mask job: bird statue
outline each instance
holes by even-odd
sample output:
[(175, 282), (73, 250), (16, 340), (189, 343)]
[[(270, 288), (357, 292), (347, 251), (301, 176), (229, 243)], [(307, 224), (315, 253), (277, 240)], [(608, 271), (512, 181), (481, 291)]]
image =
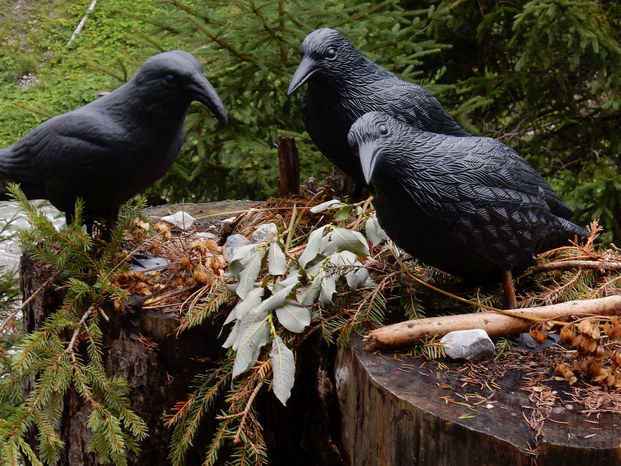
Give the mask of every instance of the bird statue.
[(208, 80), (204, 77), (202, 67), (196, 58), (188, 52), (176, 50), (157, 54), (148, 59), (131, 80), (108, 94), (77, 109), (51, 118), (35, 128), (14, 144), (0, 150), (0, 183), (5, 187), (8, 182), (18, 183), (28, 199), (47, 199), (57, 208), (65, 213), (68, 223), (73, 218), (76, 199), (81, 198), (84, 203), (84, 220), (91, 228), (93, 220), (103, 218), (108, 232), (115, 225), (120, 206), (162, 177), (174, 162), (184, 140), (184, 119), (191, 102), (197, 100), (211, 110), (222, 125), (227, 123), (226, 111), (220, 98)]
[(301, 113), (307, 131), (318, 149), (342, 171), (354, 179), (355, 186), (364, 187), (364, 178), (358, 160), (351, 151), (347, 142), (347, 133), (356, 119), (369, 111), (383, 111), (409, 124), (431, 132), (459, 136), (470, 136), (431, 94), (418, 85), (402, 80), (389, 71), (363, 56), (340, 32), (329, 28), (322, 28), (310, 33), (304, 40), (301, 47), (301, 59), (288, 88), (289, 96), (305, 83), (309, 84), (301, 99)]
[(558, 210), (565, 204), (540, 175), (512, 149), (495, 139), (483, 137), (458, 137), (433, 133), (408, 125), (385, 113), (371, 112), (364, 115), (353, 124), (348, 135), (349, 145), (359, 156), (365, 180), (373, 186), (375, 195), (373, 202), (380, 225), (398, 246), (423, 262), (446, 272), (478, 282), (498, 281), (502, 278), (507, 308), (514, 308), (516, 304), (512, 283), (512, 270), (523, 270), (533, 261), (535, 254), (563, 245), (573, 238), (589, 236), (587, 230), (554, 213), (545, 198), (554, 193)]

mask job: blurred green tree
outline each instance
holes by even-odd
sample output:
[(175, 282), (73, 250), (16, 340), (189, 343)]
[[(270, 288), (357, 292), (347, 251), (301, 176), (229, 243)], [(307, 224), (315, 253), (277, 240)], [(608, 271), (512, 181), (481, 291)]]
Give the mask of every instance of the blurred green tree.
[[(445, 87), (435, 85), (434, 76), (422, 76), (420, 69), (424, 57), (438, 52), (449, 46), (430, 38), (427, 30), (431, 24), (449, 19), (451, 11), (459, 2), (449, 2), (439, 7), (432, 6), (413, 11), (402, 8), (397, 1), (373, 1), (355, 5), (335, 0), (302, 0), (294, 2), (262, 0), (248, 0), (235, 2), (221, 1), (186, 3), (171, 1), (178, 9), (177, 14), (161, 19), (157, 24), (161, 33), (148, 38), (149, 44), (161, 50), (174, 46), (192, 51), (202, 62), (207, 76), (219, 92), (229, 113), (230, 124), (222, 129), (204, 112), (190, 112), (186, 123), (190, 128), (185, 147), (170, 173), (148, 192), (153, 196), (161, 196), (165, 200), (209, 200), (227, 198), (264, 198), (277, 193), (278, 164), (275, 143), (279, 132), (296, 136), (300, 154), (303, 181), (311, 175), (320, 178), (332, 172), (333, 168), (314, 147), (304, 130), (299, 110), (300, 93), (287, 97), (287, 87), (299, 61), (300, 46), (305, 36), (314, 29), (326, 26), (338, 28), (368, 57), (393, 70), (406, 79), (415, 80), (435, 93), (442, 91)], [(478, 96), (471, 101), (460, 97), (457, 112), (465, 115), (480, 100)]]
[(575, 211), (575, 221), (586, 225), (592, 218), (599, 218), (606, 230), (605, 239), (621, 241), (621, 177), (619, 173), (621, 148), (621, 38), (621, 8), (616, 1), (542, 0), (483, 1), (465, 2), (457, 6), (450, 20), (432, 24), (434, 40), (453, 44), (426, 61), (427, 70), (434, 70), (445, 82), (453, 84), (455, 97), (481, 95), (490, 100), (488, 106), (476, 110), (471, 117), (481, 129), (481, 134), (499, 138), (514, 148), (545, 176)]

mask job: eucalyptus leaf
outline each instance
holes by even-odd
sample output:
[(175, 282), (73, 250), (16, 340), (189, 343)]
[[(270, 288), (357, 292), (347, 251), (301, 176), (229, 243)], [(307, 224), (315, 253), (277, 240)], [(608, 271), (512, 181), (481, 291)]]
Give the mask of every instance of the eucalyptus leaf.
[(285, 274), (287, 269), (286, 265), (287, 265), (286, 257), (283, 251), (280, 246), (277, 242), (271, 242), (269, 249), (268, 256), (268, 263), (269, 273), (273, 275), (281, 275)]
[(304, 329), (304, 328), (310, 324), (310, 312), (307, 307), (298, 305), (295, 301), (287, 300), (282, 306), (275, 311), (279, 322), (290, 331), (296, 333), (301, 333)]
[(302, 254), (298, 259), (299, 265), (303, 268), (316, 257), (320, 249), (321, 243), (322, 245), (323, 234), (325, 227), (320, 227), (310, 233), (307, 244)]
[(223, 325), (224, 326), (231, 322), (232, 320), (242, 318), (248, 310), (254, 308), (258, 307), (261, 302), (261, 299), (264, 293), (264, 288), (258, 287), (252, 290), (247, 294), (245, 299), (239, 301), (237, 304), (229, 314)]
[(236, 353), (232, 376), (233, 378), (247, 370), (254, 365), (258, 357), (261, 347), (265, 345), (269, 339), (269, 325), (267, 321), (268, 313), (247, 313), (244, 319), (239, 319), (240, 325), (237, 338), (235, 342), (232, 346)]
[(238, 319), (233, 326), (230, 331), (225, 341), (222, 346), (224, 348), (231, 348), (237, 341), (239, 335), (239, 331), (241, 326), (242, 321)]
[(281, 289), (262, 302), (259, 307), (254, 311), (258, 313), (268, 312), (278, 308), (282, 306), (289, 295), (297, 284), (298, 283), (293, 283)]
[(304, 306), (310, 306), (315, 303), (316, 300), (319, 293), (319, 286), (317, 286), (320, 282), (319, 278), (316, 285), (314, 282), (304, 288), (298, 289), (296, 296), (297, 301)]
[(353, 267), (353, 270), (347, 273), (345, 276), (348, 286), (352, 289), (357, 289), (365, 285), (369, 276), (369, 271), (359, 262), (358, 265)]
[(273, 390), (276, 397), (285, 405), (290, 397), (292, 388), (295, 381), (295, 362), (293, 353), (284, 343), (280, 337), (276, 335), (272, 342), (272, 349), (270, 356), (272, 365), (273, 381)]
[(332, 239), (332, 233), (326, 235), (322, 238), (322, 242), (318, 251), (323, 255), (327, 257), (333, 254), (339, 250), (339, 246)]
[(313, 213), (319, 213), (329, 209), (339, 209), (347, 205), (340, 201), (335, 199), (330, 200), (317, 205), (311, 208), (310, 211)]
[(330, 239), (339, 249), (346, 250), (365, 256), (369, 256), (369, 250), (367, 241), (361, 233), (344, 228), (335, 228), (330, 234)]
[(333, 264), (338, 267), (343, 266), (350, 266), (359, 262), (356, 255), (353, 252), (346, 250), (340, 251), (332, 254), (329, 258), (329, 262)]
[(292, 284), (299, 284), (300, 276), (297, 268), (291, 268), (289, 271), (289, 275), (288, 277), (273, 284), (272, 288), (273, 294), (288, 286)]
[(324, 276), (320, 282), (320, 292), (319, 301), (323, 303), (332, 303), (332, 297), (336, 290), (336, 277), (332, 276)]
[(235, 253), (229, 264), (229, 269), (234, 276), (238, 276), (252, 258), (255, 253), (257, 249), (257, 244), (248, 244), (240, 247), (235, 251)]
[(325, 264), (327, 257), (326, 257), (322, 255), (318, 255), (321, 259), (321, 261), (315, 263), (307, 269), (306, 268), (306, 272), (307, 276), (314, 279), (314, 278), (325, 266)]
[(236, 290), (236, 294), (241, 298), (244, 299), (251, 290), (255, 288), (255, 283), (261, 269), (262, 261), (266, 251), (266, 248), (259, 248), (254, 255), (253, 255), (239, 275), (239, 284)]
[(367, 237), (372, 244), (374, 246), (388, 239), (388, 237), (385, 232), (380, 226), (375, 214), (365, 222), (365, 232)]

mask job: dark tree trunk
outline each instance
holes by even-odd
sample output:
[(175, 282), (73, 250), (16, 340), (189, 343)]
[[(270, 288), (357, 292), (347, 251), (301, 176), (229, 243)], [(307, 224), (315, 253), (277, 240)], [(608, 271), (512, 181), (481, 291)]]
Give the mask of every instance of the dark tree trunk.
[[(129, 405), (148, 425), (149, 436), (140, 444), (141, 450), (139, 456), (129, 458), (129, 464), (160, 465), (168, 464), (167, 458), (172, 430), (164, 426), (165, 419), (176, 402), (187, 399), (189, 385), (194, 375), (207, 366), (196, 361), (206, 358), (217, 360), (221, 351), (221, 344), (216, 338), (220, 329), (208, 321), (202, 326), (183, 333), (176, 338), (177, 316), (149, 310), (123, 314), (108, 308), (105, 312), (110, 322), (102, 321), (103, 341), (105, 368), (108, 375), (119, 375), (126, 379), (130, 386)], [(86, 453), (91, 435), (87, 425), (90, 409), (75, 390), (69, 389), (65, 397), (60, 428), (61, 438), (66, 442), (58, 464), (71, 466), (82, 465), (86, 466), (99, 464), (94, 455)], [(24, 300), (37, 293), (23, 310), (24, 331), (29, 332), (38, 330), (44, 319), (59, 307), (62, 301), (62, 295), (52, 284), (39, 291), (44, 282), (37, 276), (31, 258), (26, 254), (21, 258), (20, 275)], [(191, 454), (187, 464), (201, 464), (202, 447), (195, 458)], [(207, 435), (195, 440), (200, 444), (207, 444), (210, 439)], [(26, 393), (32, 385), (30, 380), (23, 385)], [(37, 442), (34, 436), (29, 442), (36, 449)]]
[[(132, 313), (120, 313), (108, 308), (105, 312), (110, 321), (101, 321), (106, 372), (109, 376), (116, 375), (124, 377), (130, 386), (129, 405), (147, 424), (150, 435), (140, 445), (140, 455), (128, 458), (128, 463), (134, 465), (167, 465), (172, 430), (164, 426), (165, 418), (177, 402), (187, 399), (191, 381), (196, 374), (215, 364), (223, 357), (222, 340), (217, 338), (223, 322), (206, 321), (202, 326), (176, 336), (177, 316), (150, 310), (137, 310)], [(338, 415), (333, 381), (331, 377), (335, 353), (311, 337), (297, 352), (298, 375), (296, 383), (286, 407), (279, 402), (271, 391), (263, 390), (257, 398), (257, 406), (261, 417), (271, 465), (341, 465), (342, 461), (337, 443), (338, 433)], [(95, 456), (86, 452), (91, 435), (87, 425), (90, 410), (75, 390), (70, 389), (65, 396), (61, 424), (58, 429), (65, 444), (58, 464), (88, 466), (99, 464)], [(38, 330), (46, 316), (58, 309), (62, 302), (62, 294), (55, 286), (49, 285), (39, 291), (44, 282), (38, 275), (29, 256), (25, 254), (21, 259), (20, 276), (25, 300), (35, 295), (24, 309), (24, 331), (29, 332)], [(186, 465), (202, 464), (206, 446), (210, 443), (216, 420), (204, 418), (203, 432), (193, 442), (194, 446), (188, 454)], [(36, 451), (37, 440), (33, 433), (28, 441)], [(23, 385), (26, 393), (32, 388), (32, 380)]]

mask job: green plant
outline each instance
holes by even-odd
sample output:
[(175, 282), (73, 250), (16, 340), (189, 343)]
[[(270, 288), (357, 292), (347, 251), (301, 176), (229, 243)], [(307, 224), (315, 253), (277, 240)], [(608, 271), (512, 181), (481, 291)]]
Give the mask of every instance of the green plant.
[[(22, 455), (34, 464), (54, 463), (66, 439), (61, 439), (56, 430), (62, 411), (63, 398), (69, 389), (74, 389), (91, 409), (87, 426), (93, 431), (89, 450), (96, 453), (101, 463), (127, 464), (127, 452), (138, 450), (138, 441), (147, 435), (145, 423), (127, 406), (128, 386), (119, 376), (105, 374), (104, 353), (100, 323), (103, 303), (116, 297), (127, 297), (127, 292), (114, 285), (112, 274), (125, 260), (120, 246), (123, 232), (133, 220), (129, 217), (124, 218), (115, 230), (109, 243), (96, 242), (82, 230), (81, 221), (82, 204), (76, 203), (76, 218), (72, 224), (57, 230), (48, 218), (31, 205), (17, 187), (10, 190), (28, 215), (33, 228), (22, 233), (22, 238), (35, 261), (49, 266), (53, 272), (47, 281), (59, 283), (64, 290), (63, 302), (59, 309), (47, 316), (39, 329), (20, 338), (15, 348), (16, 353), (8, 364), (8, 373), (0, 382), (0, 399), (14, 404), (15, 408), (6, 418), (0, 418), (0, 459), (3, 464), (20, 465)], [(31, 428), (37, 434), (38, 455), (23, 438)], [(30, 389), (22, 402), (21, 386), (28, 381)]]
[(454, 46), (428, 58), (427, 64), (438, 71), (442, 79), (457, 85), (446, 93), (449, 98), (478, 94), (486, 97), (487, 105), (470, 114), (485, 135), (496, 137), (515, 149), (546, 177), (575, 211), (574, 222), (585, 225), (598, 216), (604, 229), (604, 241), (620, 241), (621, 233), (618, 217), (621, 140), (618, 130), (621, 120), (621, 44), (619, 3), (614, 1), (590, 2), (575, 0), (515, 0), (504, 2), (486, 0), (475, 3), (469, 2), (461, 3), (448, 21), (433, 23), (433, 37), (438, 41), (448, 40)]

